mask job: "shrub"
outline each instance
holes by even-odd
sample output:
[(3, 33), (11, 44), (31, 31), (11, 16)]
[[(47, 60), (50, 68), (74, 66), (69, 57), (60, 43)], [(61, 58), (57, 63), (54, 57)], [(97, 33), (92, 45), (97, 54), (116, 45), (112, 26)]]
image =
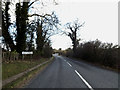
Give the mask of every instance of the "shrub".
[(49, 44), (46, 44), (43, 49), (43, 55), (42, 56), (46, 58), (47, 58), (51, 57), (53, 52), (52, 47), (51, 48)]
[[(118, 65), (117, 66), (118, 60), (118, 54), (120, 51), (120, 47), (117, 46), (119, 45), (114, 45), (111, 43), (103, 43), (98, 40), (94, 40), (96, 41), (91, 41), (83, 43), (82, 43), (77, 47), (76, 54), (75, 58), (80, 58), (90, 62), (97, 63), (107, 66), (112, 67), (117, 67)], [(67, 49), (69, 50), (66, 50), (66, 56), (73, 57), (73, 53), (71, 49)]]

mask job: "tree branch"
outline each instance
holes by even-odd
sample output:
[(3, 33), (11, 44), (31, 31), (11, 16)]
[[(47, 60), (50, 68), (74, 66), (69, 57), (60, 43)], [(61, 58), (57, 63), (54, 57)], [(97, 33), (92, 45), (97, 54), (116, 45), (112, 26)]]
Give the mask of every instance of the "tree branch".
[(38, 1), (40, 0), (36, 0), (34, 1), (27, 6), (29, 7), (37, 1)]

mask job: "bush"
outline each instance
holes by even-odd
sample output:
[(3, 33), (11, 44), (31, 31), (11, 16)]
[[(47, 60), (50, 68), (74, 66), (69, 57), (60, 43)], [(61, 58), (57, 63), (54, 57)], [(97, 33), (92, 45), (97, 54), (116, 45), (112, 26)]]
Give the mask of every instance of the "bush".
[(71, 48), (68, 48), (66, 51), (65, 55), (68, 57), (73, 57), (73, 52)]
[(50, 45), (48, 43), (44, 46), (43, 51), (43, 55), (42, 56), (46, 58), (47, 58), (51, 57), (53, 52), (52, 47), (50, 47)]
[[(112, 67), (117, 67), (118, 65), (117, 66), (118, 60), (118, 52), (120, 52), (120, 47), (117, 46), (119, 45), (114, 45), (111, 43), (103, 43), (98, 40), (93, 41), (85, 42), (83, 45), (82, 43), (77, 47), (76, 54), (75, 58), (80, 58), (90, 62), (97, 63), (107, 66)], [(66, 51), (66, 56), (73, 57), (73, 53), (71, 49), (67, 50)]]

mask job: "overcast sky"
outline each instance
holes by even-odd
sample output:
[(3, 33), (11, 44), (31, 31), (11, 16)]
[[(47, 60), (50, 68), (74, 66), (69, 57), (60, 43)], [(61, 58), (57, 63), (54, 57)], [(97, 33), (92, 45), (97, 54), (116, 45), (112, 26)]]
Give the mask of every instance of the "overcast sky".
[[(107, 42), (117, 44), (118, 42), (118, 4), (117, 0), (95, 0), (89, 0), (89, 3), (88, 0), (69, 0), (69, 3), (68, 0), (63, 1), (63, 0), (60, 3), (59, 1), (59, 5), (51, 7), (51, 10), (55, 10), (62, 24), (63, 25), (68, 22), (71, 22), (77, 18), (79, 19), (81, 23), (84, 22), (86, 22), (85, 23), (84, 27), (81, 28), (79, 33), (80, 33), (82, 40), (81, 42), (84, 41), (94, 40), (98, 39), (103, 42)], [(51, 37), (52, 43), (52, 47), (58, 49), (60, 48), (65, 49), (71, 47), (72, 45), (70, 38), (64, 35), (56, 35)]]
[[(58, 3), (58, 5), (49, 4), (47, 7), (41, 7), (40, 3), (36, 4), (36, 6), (40, 8), (37, 9), (39, 10), (35, 12), (38, 13), (50, 13), (51, 11), (55, 11), (58, 16), (59, 19), (61, 24), (62, 24), (61, 29), (64, 30), (64, 29), (63, 25), (69, 22), (71, 22), (78, 18), (82, 24), (84, 21), (85, 23), (84, 27), (81, 28), (79, 32), (80, 33), (80, 37), (78, 37), (82, 39), (81, 43), (82, 42), (91, 40), (95, 40), (98, 39), (103, 42), (107, 42), (111, 43), (118, 44), (118, 0), (56, 0)], [(72, 47), (72, 43), (69, 37), (68, 37), (64, 35), (55, 35), (51, 37), (52, 45), (53, 48), (57, 49), (62, 48), (62, 49), (66, 49), (70, 47)], [(49, 1), (51, 0), (47, 0), (45, 1)], [(32, 13), (32, 9), (30, 12)], [(14, 20), (13, 18), (12, 20)]]

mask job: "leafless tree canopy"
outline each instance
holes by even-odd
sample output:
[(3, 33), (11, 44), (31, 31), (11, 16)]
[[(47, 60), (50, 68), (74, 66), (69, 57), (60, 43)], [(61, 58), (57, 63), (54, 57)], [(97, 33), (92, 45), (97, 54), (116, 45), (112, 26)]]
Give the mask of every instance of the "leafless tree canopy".
[(83, 28), (83, 26), (85, 22), (81, 24), (80, 24), (78, 19), (76, 20), (72, 23), (67, 23), (66, 25), (66, 29), (70, 30), (69, 31), (64, 33), (68, 36), (69, 36), (72, 41), (73, 47), (73, 51), (75, 55), (76, 52), (76, 48), (78, 44), (80, 39), (78, 39), (78, 31), (79, 31), (82, 26)]

